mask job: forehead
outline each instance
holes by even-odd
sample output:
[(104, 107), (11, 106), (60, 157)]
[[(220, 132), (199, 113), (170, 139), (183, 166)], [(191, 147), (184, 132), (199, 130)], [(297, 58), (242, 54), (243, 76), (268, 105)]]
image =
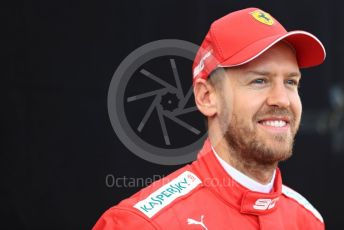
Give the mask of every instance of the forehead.
[(223, 68), (219, 68), (214, 71), (208, 79), (211, 84), (218, 88), (223, 88), (223, 80), (232, 79), (243, 80), (244, 76), (247, 76), (249, 72), (263, 73), (266, 75), (275, 75), (279, 74), (286, 75), (301, 76), (296, 57), (295, 49), (290, 45), (284, 42), (279, 42), (266, 51), (258, 57), (250, 62), (240, 66)]
[(242, 69), (242, 70), (262, 68), (274, 68), (279, 67), (279, 69), (284, 69), (292, 71), (298, 71), (299, 69), (294, 48), (292, 46), (285, 42), (279, 42), (270, 48), (258, 57), (250, 62), (243, 65), (242, 66), (234, 67), (234, 69)]

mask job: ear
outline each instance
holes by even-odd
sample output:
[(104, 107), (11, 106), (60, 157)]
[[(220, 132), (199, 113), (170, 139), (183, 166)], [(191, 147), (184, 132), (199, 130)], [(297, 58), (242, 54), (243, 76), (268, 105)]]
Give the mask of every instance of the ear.
[(208, 117), (214, 116), (217, 112), (217, 105), (216, 107), (217, 101), (216, 92), (214, 87), (206, 80), (201, 78), (195, 80), (194, 85), (194, 93), (196, 106), (197, 106), (201, 113)]

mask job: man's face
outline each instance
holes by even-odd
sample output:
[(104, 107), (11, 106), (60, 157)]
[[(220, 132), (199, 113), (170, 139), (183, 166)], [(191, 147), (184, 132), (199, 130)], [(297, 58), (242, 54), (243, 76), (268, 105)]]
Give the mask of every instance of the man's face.
[(271, 164), (286, 159), (291, 156), (294, 137), (299, 127), (302, 110), (301, 102), (298, 92), (298, 86), (300, 79), (300, 74), (295, 55), (292, 49), (284, 43), (278, 43), (252, 62), (239, 67), (227, 69), (225, 78), (222, 85), (219, 96), (220, 103), (219, 110), (219, 119), (221, 128), (226, 141), (238, 158), (245, 161), (251, 161), (263, 164)]

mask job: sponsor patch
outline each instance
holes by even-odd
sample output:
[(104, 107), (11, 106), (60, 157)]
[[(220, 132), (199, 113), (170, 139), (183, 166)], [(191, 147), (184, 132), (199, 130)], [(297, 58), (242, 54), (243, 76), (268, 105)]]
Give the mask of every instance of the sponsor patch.
[(263, 199), (257, 199), (254, 205), (253, 206), (254, 209), (259, 210), (267, 210), (275, 207), (276, 202), (279, 200), (279, 197), (278, 197), (274, 199), (267, 199), (261, 198)]
[(211, 56), (212, 54), (212, 50), (211, 50), (207, 52), (201, 59), (198, 65), (194, 68), (193, 75), (194, 79), (204, 68), (204, 64), (205, 60)]
[(311, 212), (313, 213), (313, 215), (323, 223), (323, 219), (320, 213), (312, 206), (308, 200), (298, 193), (290, 188), (284, 185), (282, 185), (282, 193), (288, 197), (292, 198), (305, 208)]
[(270, 14), (267, 13), (263, 11), (259, 10), (254, 10), (256, 11), (251, 12), (252, 17), (258, 21), (262, 23), (270, 26), (274, 24), (274, 21)]
[(194, 189), (200, 184), (202, 183), (200, 179), (194, 174), (188, 171), (186, 171), (171, 181), (154, 192), (145, 199), (140, 201), (133, 206), (140, 211), (150, 218), (160, 211), (162, 209), (179, 197), (187, 194)]

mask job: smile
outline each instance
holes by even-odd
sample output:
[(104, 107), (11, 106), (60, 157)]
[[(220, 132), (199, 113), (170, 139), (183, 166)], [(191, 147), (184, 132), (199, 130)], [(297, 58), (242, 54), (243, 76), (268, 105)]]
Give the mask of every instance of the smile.
[(283, 132), (283, 133), (288, 131), (290, 127), (288, 118), (284, 118), (270, 117), (272, 118), (267, 118), (259, 121), (258, 123), (260, 127), (261, 127), (266, 131), (276, 133), (276, 132), (278, 133)]
[(287, 125), (287, 122), (282, 120), (273, 120), (275, 121), (268, 120), (270, 121), (265, 121), (261, 122), (262, 125), (274, 127), (283, 127)]

